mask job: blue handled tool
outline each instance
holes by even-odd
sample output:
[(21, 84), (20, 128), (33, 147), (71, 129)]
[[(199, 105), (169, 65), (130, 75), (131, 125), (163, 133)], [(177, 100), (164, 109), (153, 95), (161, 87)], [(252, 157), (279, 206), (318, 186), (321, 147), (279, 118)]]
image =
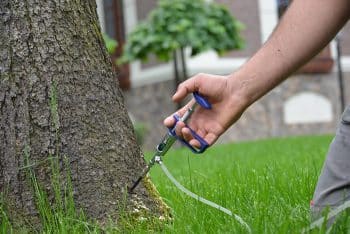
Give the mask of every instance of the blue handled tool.
[(193, 152), (197, 154), (202, 153), (209, 147), (208, 143), (187, 125), (185, 125), (189, 128), (194, 138), (199, 141), (201, 147), (197, 148), (192, 146), (184, 139), (176, 135), (175, 130), (176, 125), (178, 121), (182, 121), (186, 124), (186, 123), (197, 106), (199, 105), (203, 108), (207, 109), (211, 109), (211, 104), (202, 96), (198, 92), (194, 92), (193, 95), (196, 101), (185, 113), (181, 118), (174, 114), (175, 123), (173, 127), (169, 129), (167, 133), (156, 147), (156, 151), (154, 155), (139, 177), (134, 183), (130, 188), (129, 186), (128, 192), (131, 193), (146, 175), (154, 164), (161, 162), (162, 158), (167, 152), (177, 139), (181, 141), (180, 142), (190, 148)]

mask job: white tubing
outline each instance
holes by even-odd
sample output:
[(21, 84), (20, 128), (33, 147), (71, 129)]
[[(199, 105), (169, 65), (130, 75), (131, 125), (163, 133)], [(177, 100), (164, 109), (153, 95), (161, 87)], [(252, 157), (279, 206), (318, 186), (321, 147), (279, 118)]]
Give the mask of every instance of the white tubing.
[(251, 233), (251, 229), (249, 225), (239, 216), (233, 213), (229, 210), (211, 201), (207, 200), (192, 192), (187, 189), (176, 180), (169, 171), (162, 161), (159, 161), (159, 164), (163, 171), (167, 176), (174, 184), (175, 186), (189, 196), (201, 202), (206, 204), (223, 212), (229, 215), (229, 216), (233, 216), (237, 222), (238, 222), (247, 229), (248, 232)]
[(303, 230), (303, 233), (308, 232), (317, 227), (321, 227), (324, 222), (334, 217), (341, 212), (350, 207), (350, 201), (346, 201), (345, 203), (330, 211), (326, 217), (322, 217), (319, 219), (310, 224), (311, 225), (307, 228)]

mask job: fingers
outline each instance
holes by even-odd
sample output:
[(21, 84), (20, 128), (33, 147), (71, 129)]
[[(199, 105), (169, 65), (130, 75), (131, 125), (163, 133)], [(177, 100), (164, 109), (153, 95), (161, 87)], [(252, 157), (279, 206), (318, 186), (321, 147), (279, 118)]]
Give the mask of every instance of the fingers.
[(193, 137), (191, 132), (190, 129), (186, 128), (183, 128), (182, 131), (182, 135), (185, 140), (185, 141), (189, 142), (189, 144), (196, 148), (200, 148), (201, 146), (200, 142)]
[(193, 138), (192, 134), (190, 130), (191, 129), (184, 127), (186, 128), (182, 128), (181, 131), (182, 136), (185, 141), (190, 142)]
[[(191, 130), (187, 127), (186, 126), (184, 122), (180, 121), (178, 121), (176, 125), (175, 130), (176, 135), (177, 135), (182, 138), (194, 147), (199, 148), (201, 147), (201, 143), (196, 139), (194, 137), (192, 134)], [(199, 129), (196, 133), (204, 139), (209, 145), (213, 145), (215, 143), (218, 138), (218, 136), (212, 133), (204, 132), (200, 130)], [(171, 116), (167, 118), (166, 118), (164, 122), (164, 124), (168, 127), (173, 127), (175, 123), (175, 119)]]
[[(190, 143), (192, 146), (200, 148), (200, 144), (198, 140), (194, 139), (190, 130), (188, 127), (186, 127), (185, 123), (181, 121), (179, 121), (176, 123), (175, 130), (176, 135), (182, 138), (186, 141)], [(164, 125), (168, 126), (166, 127), (170, 127), (174, 126), (175, 122), (175, 120), (172, 115), (164, 120)]]
[[(188, 142), (194, 147), (196, 148), (200, 148), (201, 147), (201, 143), (196, 139), (193, 136), (189, 128), (184, 127), (186, 128), (182, 128), (181, 132), (184, 139)], [(204, 134), (200, 131), (196, 133), (201, 136), (208, 144), (209, 145), (213, 145), (216, 141), (218, 138), (218, 136), (214, 134), (210, 133), (208, 133)]]
[(179, 115), (177, 116), (182, 117), (189, 108), (194, 104), (195, 100), (193, 99), (183, 107), (176, 112), (166, 118), (165, 119), (163, 122), (164, 125), (169, 128), (173, 126), (174, 126), (175, 122), (174, 115)]
[(205, 137), (206, 138), (204, 138), (206, 142), (210, 145), (212, 145), (217, 141), (218, 137), (219, 136), (212, 133), (208, 133)]
[(183, 116), (186, 111), (186, 108), (184, 107), (182, 108), (176, 112), (164, 119), (163, 123), (166, 127), (170, 128), (174, 126), (175, 124), (175, 122), (174, 115)]
[(167, 117), (165, 120), (164, 118), (164, 122), (163, 122), (165, 126), (169, 128), (173, 126), (174, 126), (175, 122), (175, 118), (174, 120), (173, 116), (171, 116)]
[(173, 100), (176, 102), (178, 102), (184, 99), (189, 93), (194, 93), (192, 92), (198, 91), (201, 81), (200, 82), (201, 78), (202, 75), (198, 74), (198, 75), (192, 77), (181, 83), (178, 87), (176, 92), (173, 96)]
[[(196, 147), (200, 147), (200, 143), (196, 140), (193, 137), (191, 132), (189, 128), (187, 128), (185, 123), (183, 121), (179, 121), (176, 123), (175, 130), (176, 135), (182, 138), (186, 141), (190, 143), (192, 146)], [(191, 100), (187, 105), (180, 109), (176, 112), (170, 116), (167, 117), (164, 121), (164, 125), (168, 127), (168, 128), (172, 128), (175, 124), (174, 114), (175, 116), (175, 114), (179, 116), (180, 117), (182, 117), (189, 108), (194, 104), (195, 100)]]

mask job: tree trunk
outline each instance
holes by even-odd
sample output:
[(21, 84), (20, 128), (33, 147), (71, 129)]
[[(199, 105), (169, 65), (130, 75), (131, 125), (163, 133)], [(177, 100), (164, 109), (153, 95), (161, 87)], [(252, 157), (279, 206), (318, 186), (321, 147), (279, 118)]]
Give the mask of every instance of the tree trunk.
[[(87, 216), (104, 222), (108, 217), (118, 218), (118, 208), (126, 191), (125, 187), (131, 183), (145, 165), (141, 151), (136, 142), (132, 126), (124, 106), (122, 93), (118, 86), (111, 64), (102, 39), (96, 11), (95, 0), (51, 0), (47, 1), (29, 0), (0, 0), (0, 7), (0, 129), (0, 192), (6, 195), (12, 217), (30, 220), (37, 216), (33, 193), (25, 174), (25, 156), (27, 156), (39, 182), (51, 197), (52, 191), (50, 179), (51, 169), (47, 157), (59, 157), (61, 172), (65, 171), (63, 157), (67, 158), (73, 186), (74, 199), (78, 208), (82, 208)], [(127, 196), (127, 203), (146, 207), (156, 214), (161, 214), (161, 203), (143, 183), (136, 190), (136, 195)]]

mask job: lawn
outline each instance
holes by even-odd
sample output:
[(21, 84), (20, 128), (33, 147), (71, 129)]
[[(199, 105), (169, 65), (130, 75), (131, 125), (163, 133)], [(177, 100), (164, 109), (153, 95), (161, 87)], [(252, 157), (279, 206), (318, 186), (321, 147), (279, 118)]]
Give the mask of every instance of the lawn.
[[(317, 179), (319, 174), (332, 136), (306, 136), (292, 138), (274, 139), (214, 146), (208, 149), (205, 154), (195, 155), (185, 148), (171, 150), (164, 158), (164, 162), (177, 180), (193, 192), (225, 207), (241, 217), (247, 222), (253, 233), (299, 233), (310, 224), (309, 215), (309, 206)], [(159, 166), (155, 164), (150, 174), (151, 178), (165, 202), (169, 205), (173, 219), (169, 222), (164, 222), (147, 219), (136, 223), (127, 217), (121, 219), (117, 227), (113, 223), (105, 228), (101, 228), (97, 223), (88, 221), (84, 215), (76, 214), (73, 202), (69, 202), (57, 212), (52, 210), (40, 190), (37, 191), (43, 209), (42, 220), (45, 220), (43, 232), (50, 233), (248, 233), (246, 229), (232, 217), (220, 211), (205, 205), (196, 200), (189, 197), (176, 188), (165, 175)], [(6, 218), (6, 214), (0, 204), (0, 233), (12, 233), (11, 225)], [(339, 230), (332, 233), (348, 233), (347, 229)], [(145, 158), (150, 158), (153, 152), (147, 152)], [(316, 230), (315, 233), (324, 233), (324, 230)], [(29, 232), (24, 226), (23, 233)], [(349, 227), (347, 222), (344, 227)]]
[[(323, 163), (331, 138), (330, 136), (308, 136), (295, 138), (275, 139), (214, 146), (202, 155), (195, 155), (185, 148), (171, 151), (164, 157), (164, 162), (177, 180), (190, 190), (229, 209), (244, 219), (250, 226), (253, 233), (298, 233), (309, 224), (309, 206), (317, 179)], [(151, 171), (151, 177), (162, 197), (171, 208), (174, 219), (172, 223), (165, 226), (164, 232), (187, 233), (245, 233), (246, 231), (234, 218), (201, 203), (189, 197), (176, 188), (163, 173), (157, 164)], [(145, 155), (150, 158), (151, 153)]]

